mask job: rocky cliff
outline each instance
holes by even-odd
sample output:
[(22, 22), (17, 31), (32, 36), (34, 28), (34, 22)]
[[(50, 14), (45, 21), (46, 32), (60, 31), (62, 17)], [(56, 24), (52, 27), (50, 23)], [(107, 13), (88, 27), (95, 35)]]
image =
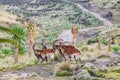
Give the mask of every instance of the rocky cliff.
[[(100, 31), (105, 30), (105, 27), (103, 26), (100, 27), (87, 29), (79, 29), (77, 40), (78, 42), (81, 41), (87, 41), (97, 36)], [(62, 40), (67, 41), (71, 43), (72, 41), (72, 35), (71, 30), (65, 30), (59, 35), (58, 39), (64, 39)]]

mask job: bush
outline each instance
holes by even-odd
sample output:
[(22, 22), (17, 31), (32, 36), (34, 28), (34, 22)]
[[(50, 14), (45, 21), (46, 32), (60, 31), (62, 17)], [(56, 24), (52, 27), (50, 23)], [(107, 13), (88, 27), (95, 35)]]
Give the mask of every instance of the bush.
[(112, 51), (117, 52), (120, 50), (120, 46), (113, 46), (111, 47)]
[(64, 76), (62, 77), (67, 76), (71, 76), (70, 72), (69, 72), (65, 70), (60, 70), (56, 72), (56, 76), (62, 76), (60, 77)]
[(112, 70), (112, 72), (115, 72), (120, 73), (120, 69), (115, 69), (117, 70)]
[(98, 37), (95, 37), (93, 38), (87, 42), (88, 45), (98, 42)]
[(3, 48), (1, 49), (2, 53), (2, 56), (7, 57), (5, 56), (10, 56), (11, 54), (11, 52), (9, 48)]
[(109, 41), (107, 40), (109, 39), (103, 39), (102, 37), (101, 42), (102, 44), (107, 45)]
[[(24, 46), (20, 46), (19, 50), (19, 54), (22, 55), (24, 55), (27, 51), (25, 47)], [(14, 55), (14, 49), (15, 48), (11, 47), (11, 51)]]
[(54, 59), (56, 60), (60, 60), (61, 58), (61, 54), (60, 53), (56, 53)]
[(104, 78), (106, 76), (104, 74), (99, 71), (94, 71), (92, 70), (88, 67), (86, 67), (86, 68), (91, 75), (96, 77), (100, 77)]

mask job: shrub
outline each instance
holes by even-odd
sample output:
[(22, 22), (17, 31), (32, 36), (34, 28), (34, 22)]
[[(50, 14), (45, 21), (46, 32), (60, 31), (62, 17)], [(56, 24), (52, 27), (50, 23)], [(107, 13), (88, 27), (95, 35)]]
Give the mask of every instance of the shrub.
[(56, 60), (60, 60), (61, 58), (61, 54), (60, 53), (56, 53), (54, 59)]
[(87, 42), (88, 45), (98, 42), (98, 37), (95, 37), (93, 38)]
[(114, 52), (118, 52), (120, 50), (120, 46), (112, 46), (111, 48)]
[(112, 70), (112, 72), (115, 72), (120, 73), (120, 69), (115, 69), (117, 70)]
[(109, 39), (103, 39), (102, 37), (101, 42), (102, 44), (107, 45), (109, 41), (107, 40)]
[(70, 69), (70, 64), (67, 62), (62, 63), (59, 67), (59, 70), (64, 70), (69, 71)]
[[(19, 53), (20, 55), (24, 55), (27, 51), (25, 47), (24, 46), (20, 46), (19, 49)], [(14, 49), (15, 48), (11, 47), (11, 52), (14, 53)]]
[(99, 71), (94, 71), (92, 70), (88, 67), (86, 67), (86, 68), (91, 75), (96, 77), (100, 77), (104, 78), (106, 76), (104, 74)]
[(5, 56), (10, 56), (11, 54), (11, 52), (9, 48), (3, 48), (1, 49), (2, 53), (2, 56), (7, 57)]
[(62, 76), (60, 77), (64, 76), (62, 77), (67, 76), (71, 76), (70, 72), (69, 72), (65, 70), (60, 70), (56, 72), (56, 76)]

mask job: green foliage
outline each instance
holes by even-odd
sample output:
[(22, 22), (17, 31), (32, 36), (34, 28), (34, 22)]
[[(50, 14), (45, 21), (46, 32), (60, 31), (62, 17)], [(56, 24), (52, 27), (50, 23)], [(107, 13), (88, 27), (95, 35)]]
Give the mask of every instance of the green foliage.
[(112, 72), (115, 72), (120, 73), (120, 69), (115, 69), (117, 70), (112, 70)]
[(60, 70), (56, 72), (56, 76), (61, 76), (62, 77), (67, 76), (71, 76), (70, 72), (69, 72), (65, 70)]
[(10, 48), (2, 48), (1, 51), (2, 56), (7, 57), (5, 56), (10, 56), (11, 54)]
[(17, 64), (15, 64), (11, 69), (15, 70), (19, 70), (23, 68), (23, 65)]
[(25, 39), (26, 35), (26, 33), (25, 29), (21, 26), (15, 25), (17, 26), (13, 26), (11, 29), (14, 34), (11, 34), (13, 40), (16, 40), (18, 44), (19, 43), (24, 44)]
[[(20, 46), (19, 49), (19, 55), (24, 55), (27, 51), (25, 47), (24, 46)], [(14, 47), (12, 46), (10, 50), (12, 52), (10, 53), (14, 53)], [(14, 54), (12, 54), (12, 55), (13, 55)]]
[(1, 56), (0, 58), (4, 58), (12, 55), (14, 54), (12, 53), (10, 48), (4, 47), (6, 48), (2, 48), (1, 51), (0, 57)]
[(94, 71), (92, 70), (88, 67), (86, 67), (86, 68), (91, 75), (96, 77), (100, 77), (105, 78), (105, 75), (99, 71)]
[(107, 45), (109, 41), (110, 40), (106, 39), (102, 38), (101, 41), (102, 44)]
[(61, 58), (61, 54), (60, 53), (56, 53), (55, 56), (54, 60), (55, 59), (56, 60), (60, 60)]
[[(100, 26), (104, 24), (102, 23), (104, 22), (100, 21), (92, 15), (88, 13), (82, 11), (82, 9), (81, 9), (76, 5), (71, 3), (72, 8), (76, 13), (73, 15), (68, 17), (68, 19), (70, 23), (81, 24), (87, 27)], [(70, 3), (69, 2), (69, 4), (70, 4)]]
[[(0, 58), (3, 58), (9, 56), (13, 56), (14, 54), (14, 47), (12, 46), (9, 48), (5, 47), (7, 48), (2, 48), (1, 51)], [(24, 55), (27, 51), (25, 47), (24, 46), (20, 46), (19, 49), (19, 55)]]
[(0, 30), (6, 32), (12, 36), (8, 39), (9, 38), (0, 38), (0, 42), (3, 42), (1, 43), (5, 42), (14, 43), (16, 46), (16, 44), (19, 45), (19, 43), (23, 44), (24, 42), (25, 36), (26, 38), (26, 33), (25, 29), (21, 26), (15, 25), (17, 26), (9, 27), (4, 27), (0, 26)]
[(111, 46), (111, 48), (114, 52), (118, 52), (120, 50), (120, 46)]
[(93, 38), (87, 42), (88, 45), (98, 42), (98, 37), (95, 37)]
[[(76, 5), (75, 4), (65, 0), (52, 0), (50, 5), (47, 5), (46, 3), (46, 7), (42, 5), (39, 6), (41, 11), (39, 15), (37, 10), (36, 9), (33, 13), (32, 10), (30, 13), (26, 11), (23, 11), (25, 12), (21, 14), (27, 15), (26, 14), (26, 12), (29, 16), (29, 17), (33, 18), (36, 22), (37, 24), (41, 24), (40, 25), (39, 27), (38, 25), (39, 35), (36, 35), (40, 37), (38, 38), (41, 39), (41, 37), (44, 37), (48, 39), (48, 41), (52, 41), (51, 42), (56, 39), (61, 32), (66, 29), (71, 29), (74, 23), (75, 24), (80, 28), (93, 27), (94, 27), (102, 25), (102, 22), (100, 21), (96, 18), (90, 14), (82, 11), (82, 9), (81, 9)], [(37, 14), (42, 17), (40, 18), (36, 18), (36, 20), (34, 14)], [(18, 12), (19, 14), (22, 12)]]
[(55, 2), (49, 7), (56, 7), (57, 5), (57, 3)]

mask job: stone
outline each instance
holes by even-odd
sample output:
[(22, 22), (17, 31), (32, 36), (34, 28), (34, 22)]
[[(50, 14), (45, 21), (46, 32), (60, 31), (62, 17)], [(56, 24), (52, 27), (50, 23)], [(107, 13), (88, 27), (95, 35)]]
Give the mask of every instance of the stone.
[(117, 66), (120, 66), (120, 63), (117, 63)]
[(76, 78), (76, 80), (92, 80), (90, 75), (88, 71), (85, 69), (81, 69), (79, 73), (77, 73)]
[(92, 70), (96, 69), (95, 65), (92, 63), (85, 63), (84, 68), (88, 67), (92, 69)]
[(81, 67), (77, 64), (71, 64), (70, 69), (73, 70), (78, 70), (79, 67)]
[(70, 66), (71, 74), (76, 75), (79, 70), (80, 66), (77, 64), (73, 64)]

